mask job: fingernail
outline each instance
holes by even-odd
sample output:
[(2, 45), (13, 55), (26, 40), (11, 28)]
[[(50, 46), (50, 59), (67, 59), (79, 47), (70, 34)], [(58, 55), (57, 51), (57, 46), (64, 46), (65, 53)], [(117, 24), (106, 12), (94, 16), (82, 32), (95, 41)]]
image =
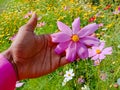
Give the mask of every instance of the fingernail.
[(34, 11), (32, 15), (35, 15), (36, 13), (36, 11)]

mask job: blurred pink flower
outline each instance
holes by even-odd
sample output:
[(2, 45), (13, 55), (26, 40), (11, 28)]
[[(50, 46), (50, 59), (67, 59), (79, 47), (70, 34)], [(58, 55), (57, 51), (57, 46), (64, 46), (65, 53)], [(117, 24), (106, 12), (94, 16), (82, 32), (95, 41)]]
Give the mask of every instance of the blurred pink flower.
[(41, 22), (37, 24), (37, 27), (41, 27), (45, 25), (45, 22)]
[(100, 65), (101, 60), (100, 62), (100, 60), (95, 60), (94, 62), (94, 66), (96, 66)]
[(72, 24), (72, 30), (69, 28), (71, 27), (69, 27), (63, 23), (59, 21), (57, 23), (58, 27), (61, 32), (55, 33), (51, 35), (52, 39), (53, 42), (58, 43), (59, 43), (55, 49), (55, 51), (57, 54), (61, 54), (62, 52), (66, 51), (66, 59), (70, 61), (74, 61), (75, 60), (77, 56), (82, 59), (88, 58), (88, 50), (87, 46), (93, 46), (98, 44), (99, 42), (100, 41), (96, 38), (88, 35), (94, 34), (93, 33), (98, 29), (98, 25), (96, 23), (90, 24), (82, 28), (80, 28), (80, 18), (76, 18)]
[(104, 81), (107, 79), (107, 73), (103, 72), (100, 72), (100, 79)]
[(104, 55), (111, 55), (112, 53), (112, 47), (103, 48), (105, 47), (105, 42), (101, 42), (101, 44), (100, 45), (96, 47), (97, 46), (93, 46), (90, 50), (89, 48), (89, 58), (90, 56), (92, 60), (99, 60), (99, 61), (103, 60), (106, 56)]
[(94, 16), (99, 17), (101, 15), (101, 11), (100, 11)]
[(118, 6), (117, 10), (116, 10), (112, 13), (116, 15), (120, 13), (120, 6)]
[(67, 6), (66, 7), (65, 5), (64, 10), (69, 10), (71, 8)]
[(102, 23), (98, 24), (98, 27), (103, 27), (104, 25), (105, 24)]
[(27, 13), (24, 17), (25, 18), (29, 18), (33, 13), (33, 11), (31, 11)]
[(81, 77), (79, 77), (77, 82), (80, 84), (84, 83), (85, 81), (85, 80), (82, 75)]
[(10, 39), (9, 37), (9, 40), (14, 41), (16, 37), (17, 34), (13, 35)]
[(119, 14), (120, 12), (120, 11), (117, 10), (112, 13), (116, 15)]

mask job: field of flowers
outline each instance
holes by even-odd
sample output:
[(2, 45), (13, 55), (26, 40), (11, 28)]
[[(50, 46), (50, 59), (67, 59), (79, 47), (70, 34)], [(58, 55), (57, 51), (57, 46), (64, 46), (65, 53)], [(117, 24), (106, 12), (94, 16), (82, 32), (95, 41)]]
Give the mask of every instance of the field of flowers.
[[(120, 0), (12, 0), (7, 4), (7, 8), (0, 13), (0, 52), (8, 48), (13, 41), (13, 37), (18, 31), (19, 27), (25, 24), (29, 19), (34, 11), (37, 13), (38, 17), (38, 23), (35, 32), (37, 34), (45, 34), (50, 33), (48, 34), (54, 33), (59, 31), (57, 25), (56, 21), (60, 21), (64, 23), (70, 27), (72, 27), (71, 23), (73, 22), (75, 18), (79, 17), (80, 19), (80, 28), (92, 23), (97, 23), (99, 26), (98, 30), (95, 32), (95, 36), (99, 38), (100, 40), (101, 41), (105, 43), (105, 48), (109, 51), (107, 48), (110, 47), (112, 48), (112, 52), (106, 54), (110, 54), (105, 56), (100, 62), (96, 60), (87, 59), (85, 60), (78, 60), (72, 63), (60, 68), (54, 72), (48, 75), (38, 78), (25, 80), (18, 82), (17, 86), (17, 90), (120, 90), (120, 36)], [(103, 51), (96, 50), (97, 54), (99, 54)]]

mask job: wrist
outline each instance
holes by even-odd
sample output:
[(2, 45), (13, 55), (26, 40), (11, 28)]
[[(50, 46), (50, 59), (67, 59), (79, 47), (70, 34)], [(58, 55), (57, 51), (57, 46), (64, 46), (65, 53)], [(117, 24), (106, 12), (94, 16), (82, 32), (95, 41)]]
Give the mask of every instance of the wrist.
[(9, 49), (5, 50), (5, 51), (1, 53), (5, 58), (11, 62), (13, 61), (13, 60), (10, 49)]
[(10, 49), (7, 49), (7, 50), (1, 53), (1, 55), (3, 55), (11, 64), (16, 74), (17, 80), (19, 80), (17, 67), (15, 63), (14, 62), (12, 54)]

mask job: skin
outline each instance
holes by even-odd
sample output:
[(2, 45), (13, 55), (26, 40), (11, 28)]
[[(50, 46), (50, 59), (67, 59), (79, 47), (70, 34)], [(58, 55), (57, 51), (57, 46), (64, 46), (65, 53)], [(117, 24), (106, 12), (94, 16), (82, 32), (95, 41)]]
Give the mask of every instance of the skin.
[(65, 58), (65, 56), (63, 55), (57, 55), (54, 51), (55, 46), (56, 48), (56, 44), (53, 43), (52, 44), (50, 35), (45, 35), (47, 34), (37, 36), (34, 32), (34, 30), (37, 24), (37, 15), (34, 13), (31, 18), (28, 22), (28, 23), (22, 26), (19, 30), (17, 35), (15, 39), (11, 45), (7, 50), (2, 53), (12, 64), (16, 71), (16, 73), (19, 81), (20, 80), (21, 80), (29, 78), (34, 78), (42, 76), (52, 72), (57, 69), (57, 68), (66, 64), (69, 63)]

